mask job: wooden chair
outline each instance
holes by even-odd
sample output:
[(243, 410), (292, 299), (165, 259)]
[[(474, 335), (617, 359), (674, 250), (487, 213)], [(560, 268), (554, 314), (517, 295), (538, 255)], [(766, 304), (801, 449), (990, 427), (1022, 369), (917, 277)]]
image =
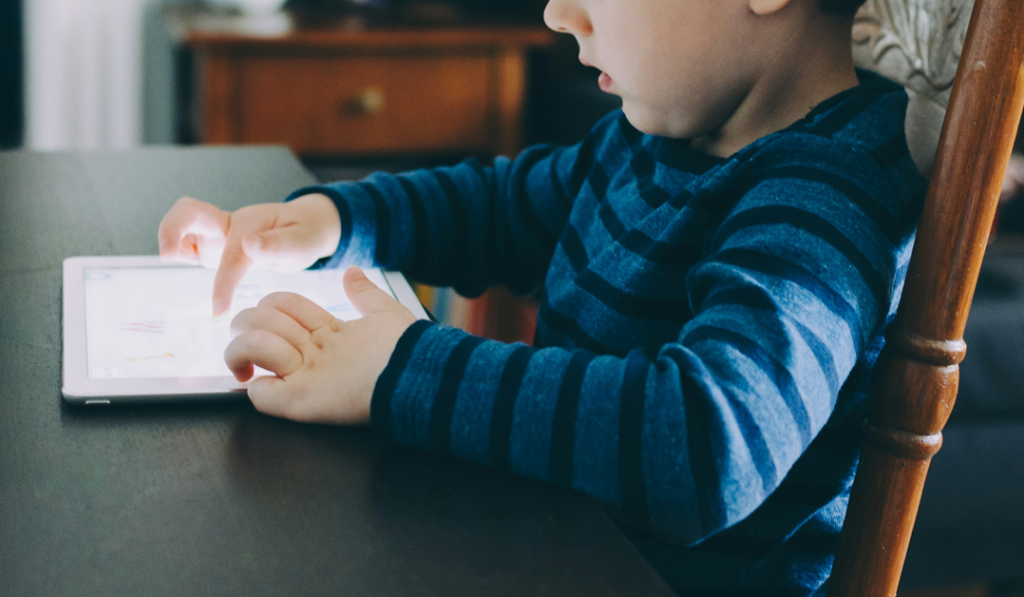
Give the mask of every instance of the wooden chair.
[[(854, 42), (859, 62), (907, 85), (912, 97), (907, 126), (912, 152), (922, 171), (932, 176), (901, 303), (876, 372), (864, 447), (828, 592), (830, 597), (895, 595), (930, 460), (942, 444), (942, 431), (953, 407), (958, 385), (958, 364), (966, 354), (963, 333), (1007, 165), (1024, 105), (1024, 0), (977, 0), (967, 27), (968, 0), (870, 0), (858, 16)], [(932, 131), (948, 98), (948, 107), (939, 140)]]

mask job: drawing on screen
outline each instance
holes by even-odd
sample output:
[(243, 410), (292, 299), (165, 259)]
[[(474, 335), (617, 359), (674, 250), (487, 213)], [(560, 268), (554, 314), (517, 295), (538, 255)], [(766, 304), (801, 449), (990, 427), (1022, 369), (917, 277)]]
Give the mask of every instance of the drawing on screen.
[[(224, 361), (224, 352), (232, 339), (231, 322), (242, 310), (255, 307), (264, 296), (274, 292), (294, 292), (325, 308), (336, 317), (348, 321), (360, 317), (345, 296), (342, 271), (322, 270), (284, 274), (268, 270), (251, 270), (239, 286), (229, 311), (218, 317), (212, 315), (212, 290), (215, 272), (201, 268), (114, 268), (89, 270), (85, 281), (88, 354), (90, 376), (95, 378), (230, 377), (231, 373)], [(366, 273), (379, 287), (390, 291), (381, 271), (371, 269)]]
[(119, 331), (154, 334), (163, 334), (167, 329), (167, 321), (152, 321), (150, 322), (127, 322), (123, 323), (118, 327)]
[(133, 357), (125, 357), (128, 361), (133, 363), (141, 361), (145, 361), (158, 359), (171, 358), (176, 358), (174, 354), (169, 352), (162, 354), (153, 356), (141, 357), (131, 358)]

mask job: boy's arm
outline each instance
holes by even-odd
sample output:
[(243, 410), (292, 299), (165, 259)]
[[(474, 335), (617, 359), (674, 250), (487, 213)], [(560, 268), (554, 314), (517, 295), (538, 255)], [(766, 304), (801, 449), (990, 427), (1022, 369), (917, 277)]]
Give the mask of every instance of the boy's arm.
[(323, 193), (334, 201), (342, 220), (342, 239), (334, 256), (325, 264), (329, 267), (374, 266), (403, 271), (417, 281), (442, 286), (454, 286), (462, 295), (477, 296), (490, 286), (502, 284), (521, 294), (536, 289), (543, 281), (554, 247), (569, 215), (572, 201), (590, 166), (595, 139), (608, 124), (600, 124), (582, 144), (573, 147), (537, 146), (526, 149), (514, 160), (498, 157), (491, 167), (472, 159), (453, 167), (420, 170), (398, 175), (377, 173), (360, 182), (342, 182), (297, 190), (288, 200), (312, 193)]
[(484, 340), (450, 328), (419, 321), (405, 332), (375, 388), (370, 410), (374, 427), (404, 444), (444, 452), (583, 491), (679, 541), (690, 545), (745, 518), (768, 497), (829, 419), (840, 389), (867, 343), (882, 327), (908, 255), (910, 227), (901, 225), (899, 213), (869, 197), (855, 197), (857, 185), (841, 180), (792, 178), (777, 172), (752, 187), (722, 225), (709, 256), (691, 271), (687, 286), (695, 317), (683, 328), (677, 342), (664, 345), (655, 356), (634, 349), (626, 357), (598, 356), (584, 350), (539, 349)]

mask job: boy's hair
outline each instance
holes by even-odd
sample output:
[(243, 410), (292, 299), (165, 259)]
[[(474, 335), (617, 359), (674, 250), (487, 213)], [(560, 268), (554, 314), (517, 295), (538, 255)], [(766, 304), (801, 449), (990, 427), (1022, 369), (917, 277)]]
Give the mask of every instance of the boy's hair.
[(865, 0), (819, 0), (819, 4), (822, 11), (827, 14), (840, 15), (847, 15), (851, 16), (855, 14), (860, 7), (867, 1)]

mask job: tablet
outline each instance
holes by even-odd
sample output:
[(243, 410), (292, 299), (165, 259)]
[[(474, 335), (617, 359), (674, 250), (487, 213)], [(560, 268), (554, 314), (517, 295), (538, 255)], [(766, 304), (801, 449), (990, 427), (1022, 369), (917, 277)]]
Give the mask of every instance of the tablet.
[[(93, 405), (118, 403), (245, 398), (248, 383), (238, 383), (225, 364), (223, 354), (231, 339), (230, 322), (241, 310), (255, 306), (265, 295), (283, 290), (303, 295), (341, 319), (350, 320), (360, 317), (344, 294), (341, 269), (310, 270), (285, 274), (266, 269), (252, 269), (244, 277), (235, 293), (230, 311), (216, 318), (212, 317), (212, 290), (215, 271), (200, 267), (163, 263), (157, 256), (140, 257), (76, 257), (63, 261), (63, 398), (71, 403)], [(367, 268), (367, 277), (423, 320), (428, 317), (405, 278), (399, 273)], [(257, 376), (270, 374), (257, 368)]]

